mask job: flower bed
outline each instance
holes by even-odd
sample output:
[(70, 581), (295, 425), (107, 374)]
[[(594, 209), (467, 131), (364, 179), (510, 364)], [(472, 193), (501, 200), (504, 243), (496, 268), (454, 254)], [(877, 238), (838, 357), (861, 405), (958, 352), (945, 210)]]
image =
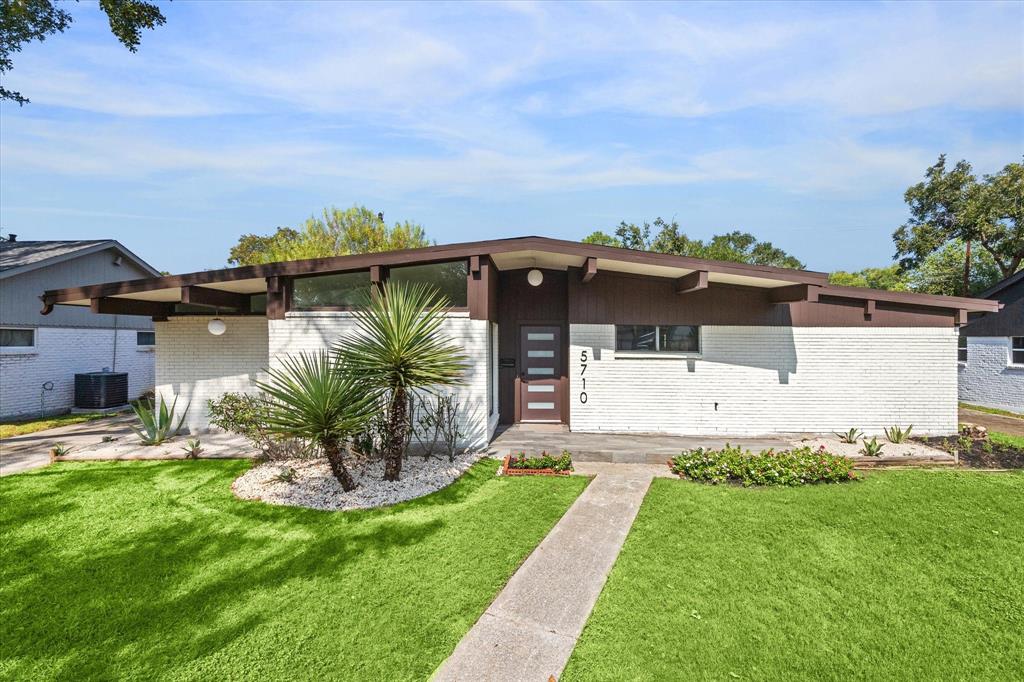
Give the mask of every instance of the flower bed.
[(502, 467), (502, 473), (509, 476), (526, 475), (569, 475), (573, 469), (571, 455), (568, 451), (563, 451), (560, 456), (554, 457), (543, 451), (541, 456), (528, 458), (523, 452), (516, 455), (507, 455), (504, 459)]
[(855, 463), (851, 459), (831, 454), (823, 448), (815, 450), (809, 447), (803, 447), (780, 451), (766, 450), (756, 454), (741, 448), (727, 445), (724, 449), (718, 450), (699, 448), (684, 452), (667, 463), (673, 472), (683, 478), (714, 484), (734, 482), (747, 486), (794, 486), (815, 483), (835, 483), (857, 480), (858, 474), (853, 470)]

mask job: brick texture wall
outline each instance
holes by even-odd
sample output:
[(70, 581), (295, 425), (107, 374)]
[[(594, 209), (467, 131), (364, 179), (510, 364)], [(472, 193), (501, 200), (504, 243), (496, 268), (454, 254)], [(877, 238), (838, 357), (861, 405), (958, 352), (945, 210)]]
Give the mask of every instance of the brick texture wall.
[[(628, 357), (614, 352), (614, 325), (570, 325), (570, 393), (572, 430), (577, 431), (644, 431), (699, 435), (761, 435), (776, 432), (831, 432), (856, 427), (870, 434), (880, 434), (885, 426), (914, 424), (915, 434), (946, 434), (957, 430), (956, 330), (937, 328), (809, 328), (710, 326), (702, 327), (702, 356), (698, 359)], [(581, 377), (581, 352), (588, 351), (587, 368)], [(582, 402), (585, 376), (586, 402)]]
[(1010, 349), (1010, 339), (1006, 337), (968, 337), (968, 362), (959, 365), (959, 396), (961, 401), (990, 407), (1024, 412), (1024, 367), (1009, 367)]
[(65, 412), (74, 406), (74, 373), (99, 371), (108, 368), (129, 373), (129, 400), (154, 388), (154, 353), (152, 349), (140, 349), (137, 345), (136, 329), (117, 329), (117, 352), (115, 365), (113, 329), (61, 327), (38, 327), (36, 331), (36, 347), (29, 353), (0, 353), (0, 418), (34, 417), (39, 415), (41, 388), (44, 382), (51, 381), (55, 385), (52, 391), (42, 392), (43, 398), (42, 408), (45, 415)]
[(186, 424), (190, 432), (199, 433), (209, 429), (206, 401), (228, 392), (256, 392), (255, 381), (266, 379), (265, 370), (268, 366), (268, 321), (262, 317), (225, 317), (226, 331), (221, 337), (210, 334), (206, 328), (210, 317), (172, 317), (168, 321), (156, 323), (157, 348), (156, 355), (156, 391), (169, 401), (178, 396), (179, 410), (188, 403), (189, 411)]

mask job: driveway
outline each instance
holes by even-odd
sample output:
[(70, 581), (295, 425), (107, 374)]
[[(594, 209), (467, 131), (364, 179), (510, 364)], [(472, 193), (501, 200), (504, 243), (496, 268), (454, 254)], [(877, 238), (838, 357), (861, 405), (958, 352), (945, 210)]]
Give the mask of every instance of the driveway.
[(119, 439), (133, 434), (129, 426), (136, 417), (132, 415), (120, 415), (8, 438), (0, 440), (0, 476), (45, 466), (49, 463), (49, 450), (54, 444), (59, 442), (71, 447), (73, 452), (88, 446), (102, 443), (105, 436)]
[(1024, 417), (1018, 418), (981, 412), (962, 407), (959, 410), (959, 422), (983, 426), (990, 431), (995, 431), (1016, 436), (1024, 436)]

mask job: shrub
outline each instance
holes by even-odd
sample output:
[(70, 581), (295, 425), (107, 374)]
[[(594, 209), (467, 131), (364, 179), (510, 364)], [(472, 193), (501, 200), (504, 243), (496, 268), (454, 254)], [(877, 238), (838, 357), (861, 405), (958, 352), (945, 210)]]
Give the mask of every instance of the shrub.
[(884, 446), (877, 441), (877, 437), (872, 437), (871, 441), (864, 440), (862, 448), (860, 449), (860, 453), (866, 456), (875, 457), (880, 456)]
[(890, 442), (896, 444), (900, 444), (906, 441), (910, 437), (913, 426), (912, 424), (905, 429), (903, 429), (895, 425), (884, 430), (885, 435)]
[(557, 457), (551, 456), (545, 451), (538, 457), (529, 458), (523, 453), (510, 457), (508, 467), (511, 469), (551, 469), (557, 472), (573, 470), (571, 457), (571, 453), (563, 450), (562, 454)]
[(141, 427), (131, 426), (132, 430), (137, 434), (145, 446), (159, 445), (179, 432), (188, 413), (189, 405), (186, 405), (185, 409), (175, 423), (177, 395), (169, 406), (161, 395), (159, 401), (159, 406), (149, 401), (139, 400), (132, 404), (132, 408), (141, 423)]
[(220, 398), (206, 401), (211, 424), (226, 431), (244, 436), (256, 448), (262, 453), (262, 458), (268, 460), (287, 459), (303, 457), (311, 455), (311, 449), (300, 440), (282, 437), (270, 431), (267, 421), (267, 413), (268, 402), (264, 394), (255, 394), (231, 392), (223, 394)]
[(671, 469), (675, 473), (691, 480), (716, 484), (730, 482), (738, 482), (745, 486), (760, 485), (764, 486), (779, 485), (792, 486), (823, 482), (837, 483), (858, 479), (853, 460), (827, 452), (823, 447), (817, 450), (807, 447), (780, 451), (768, 450), (755, 454), (738, 447), (727, 445), (724, 449), (718, 450), (699, 448), (684, 452), (671, 460)]

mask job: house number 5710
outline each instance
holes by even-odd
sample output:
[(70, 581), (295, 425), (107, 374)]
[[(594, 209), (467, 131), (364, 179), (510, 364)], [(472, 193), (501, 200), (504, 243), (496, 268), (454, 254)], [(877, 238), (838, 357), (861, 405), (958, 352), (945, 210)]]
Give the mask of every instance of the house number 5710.
[(588, 364), (588, 351), (584, 349), (581, 351), (580, 358), (580, 368), (581, 390), (579, 397), (580, 403), (583, 404), (587, 403), (588, 398), (586, 390), (586, 379), (585, 374)]

